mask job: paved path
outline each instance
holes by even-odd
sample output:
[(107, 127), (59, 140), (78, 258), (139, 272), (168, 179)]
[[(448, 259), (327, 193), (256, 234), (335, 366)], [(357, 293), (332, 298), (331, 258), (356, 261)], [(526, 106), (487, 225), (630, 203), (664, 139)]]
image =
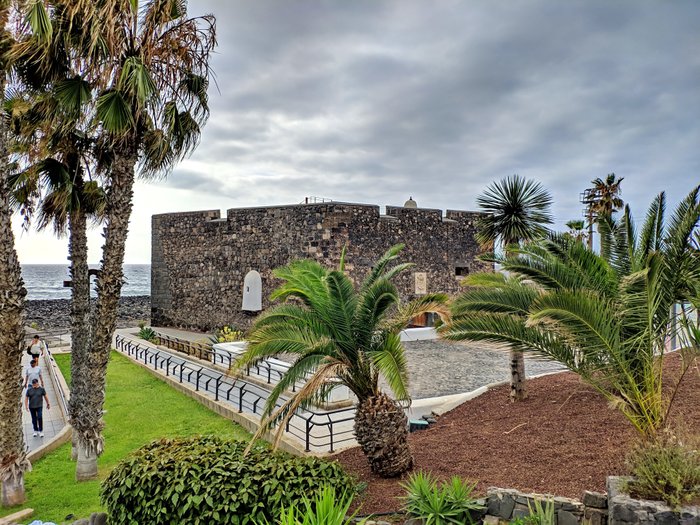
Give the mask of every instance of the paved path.
[[(40, 357), (40, 365), (44, 382), (44, 386), (52, 409), (47, 410), (44, 403), (43, 418), (43, 423), (44, 437), (34, 437), (30, 412), (24, 408), (24, 396), (25, 390), (23, 389), (22, 407), (23, 421), (23, 427), (25, 442), (28, 451), (34, 450), (42, 446), (50, 441), (63, 429), (66, 424), (65, 418), (60, 406), (60, 400), (49, 369), (52, 358), (47, 352), (44, 357)], [(22, 360), (23, 367), (28, 367), (31, 357), (25, 353)]]
[[(453, 342), (442, 340), (428, 340), (422, 341), (404, 342), (409, 372), (409, 390), (413, 399), (420, 399), (469, 392), (488, 384), (510, 380), (510, 362), (508, 350), (490, 344)], [(559, 363), (526, 356), (526, 377), (564, 369)]]

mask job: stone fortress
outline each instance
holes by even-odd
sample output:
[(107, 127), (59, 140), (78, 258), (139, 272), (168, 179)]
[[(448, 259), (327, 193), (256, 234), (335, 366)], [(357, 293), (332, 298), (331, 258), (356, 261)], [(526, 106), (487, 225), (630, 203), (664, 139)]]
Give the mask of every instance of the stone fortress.
[(406, 244), (399, 261), (410, 261), (415, 265), (394, 280), (403, 299), (408, 300), (429, 292), (458, 293), (463, 275), (493, 268), (476, 257), (484, 251), (475, 240), (477, 212), (448, 210), (443, 217), (442, 210), (418, 208), (411, 198), (403, 207), (386, 206), (386, 215), (380, 215), (379, 206), (331, 201), (278, 206), (229, 209), (225, 218), (216, 210), (165, 214), (152, 216), (151, 319), (153, 325), (208, 330), (227, 324), (246, 329), (258, 313), (270, 305), (269, 295), (279, 283), (270, 275), (273, 269), (296, 259), (311, 258), (328, 267), (337, 267), (343, 247), (347, 246), (346, 269), (355, 282), (361, 281), (376, 259), (395, 243)]

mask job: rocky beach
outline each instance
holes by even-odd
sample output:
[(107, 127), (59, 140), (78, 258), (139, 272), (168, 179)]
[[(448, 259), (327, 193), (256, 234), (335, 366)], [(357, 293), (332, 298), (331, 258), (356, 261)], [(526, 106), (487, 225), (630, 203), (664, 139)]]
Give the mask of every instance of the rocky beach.
[[(26, 304), (27, 312), (26, 325), (34, 327), (42, 331), (70, 329), (70, 317), (71, 299), (52, 299), (50, 300), (28, 300)], [(150, 323), (150, 296), (144, 295), (142, 296), (122, 296), (120, 300), (117, 324), (117, 328), (136, 326), (140, 322)]]

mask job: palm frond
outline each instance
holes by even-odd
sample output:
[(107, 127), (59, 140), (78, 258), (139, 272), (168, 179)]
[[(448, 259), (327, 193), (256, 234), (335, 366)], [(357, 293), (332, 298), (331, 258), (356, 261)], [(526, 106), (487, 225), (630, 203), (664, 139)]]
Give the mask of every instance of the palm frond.
[(368, 352), (367, 355), (381, 375), (386, 381), (397, 400), (405, 403), (410, 404), (410, 395), (408, 391), (408, 370), (406, 357), (399, 334), (387, 332), (381, 343), (374, 349)]

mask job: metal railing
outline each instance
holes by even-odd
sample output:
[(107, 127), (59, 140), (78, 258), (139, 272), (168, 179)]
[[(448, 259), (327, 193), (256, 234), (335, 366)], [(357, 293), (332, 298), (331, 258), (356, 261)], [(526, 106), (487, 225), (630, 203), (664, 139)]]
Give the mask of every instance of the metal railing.
[(56, 363), (50, 350), (47, 348), (47, 357), (51, 360), (48, 368), (57, 396), (62, 406), (65, 418), (69, 417), (68, 399), (67, 399), (63, 390), (62, 385), (59, 381), (58, 375), (55, 369), (58, 365)]
[[(190, 341), (171, 336), (155, 331), (159, 346), (164, 346), (172, 350), (206, 361), (230, 371), (239, 355), (224, 349), (214, 349), (211, 344)], [(249, 366), (239, 372), (249, 376), (254, 376), (270, 385), (279, 382), (292, 365), (282, 362), (274, 364), (264, 360)], [(291, 389), (293, 393), (303, 384), (295, 382)]]
[[(118, 334), (115, 341), (116, 349), (133, 359), (182, 383), (191, 384), (195, 390), (213, 395), (215, 401), (231, 404), (240, 413), (245, 413), (262, 416), (270, 392), (260, 386), (226, 374), (191, 361), (161, 349), (151, 347), (146, 343), (137, 341)], [(285, 426), (285, 434), (304, 445), (306, 451), (321, 450), (335, 451), (336, 446), (354, 440), (352, 423), (355, 413), (354, 407), (325, 411), (315, 411), (303, 409), (296, 410)], [(281, 397), (275, 407), (279, 408), (287, 399)]]

